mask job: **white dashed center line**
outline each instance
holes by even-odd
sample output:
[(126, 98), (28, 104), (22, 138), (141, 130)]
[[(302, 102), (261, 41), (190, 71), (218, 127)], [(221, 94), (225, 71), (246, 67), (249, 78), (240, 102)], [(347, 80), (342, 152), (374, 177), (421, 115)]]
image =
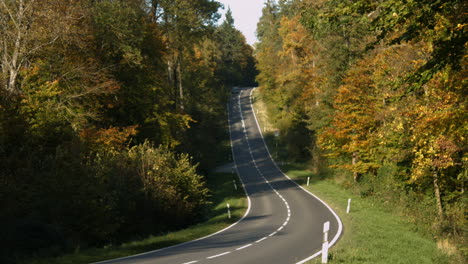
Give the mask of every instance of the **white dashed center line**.
[(232, 253), (230, 252), (225, 252), (223, 253), (212, 256), (206, 258), (208, 259), (211, 259), (222, 256)]
[[(242, 109), (240, 101), (240, 96), (239, 94), (238, 101), (239, 110), (241, 118), (241, 122), (243, 129), (244, 134), (247, 141), (249, 152), (253, 162), (254, 166), (257, 171), (269, 186), (283, 202), (287, 209), (288, 215), (285, 222), (274, 232), (269, 235), (262, 238), (254, 242), (258, 243), (266, 239), (275, 235), (286, 226), (290, 219), (291, 213), (290, 207), (288, 203), (284, 197), (275, 189), (260, 170), (255, 160), (250, 144), (245, 123), (243, 114), (242, 113)], [(226, 255), (231, 253), (231, 251), (227, 251), (229, 252), (224, 252), (219, 254), (208, 257), (205, 259), (212, 259)], [(254, 244), (248, 244), (235, 249), (238, 251), (249, 247)], [(192, 264), (200, 262), (198, 261), (193, 261), (184, 263), (182, 264)], [(235, 109), (235, 104), (234, 107)]]
[(291, 212), (290, 207), (288, 203), (284, 197), (273, 187), (269, 181), (262, 172), (261, 172), (253, 155), (252, 149), (249, 141), (249, 137), (246, 128), (244, 118), (242, 111), (241, 101), (240, 99), (240, 95), (239, 93), (238, 100), (238, 106), (241, 119), (243, 127), (244, 127), (244, 133), (247, 143), (249, 152), (252, 159), (253, 164), (257, 171), (269, 186), (283, 202), (285, 205), (287, 209), (287, 215), (288, 215), (284, 223), (276, 231), (268, 236), (261, 239), (255, 242), (256, 243), (260, 242), (272, 236), (283, 229), (288, 223), (290, 219), (291, 215)]
[(252, 246), (252, 244), (248, 244), (248, 245), (243, 246), (236, 249), (237, 250), (241, 250), (246, 248)]

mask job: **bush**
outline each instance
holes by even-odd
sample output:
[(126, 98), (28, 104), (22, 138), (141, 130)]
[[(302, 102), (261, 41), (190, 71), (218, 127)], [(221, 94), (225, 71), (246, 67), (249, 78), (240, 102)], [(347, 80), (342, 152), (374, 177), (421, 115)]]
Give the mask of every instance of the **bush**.
[(192, 223), (202, 216), (207, 200), (208, 191), (202, 177), (196, 173), (196, 166), (191, 165), (187, 154), (176, 154), (166, 147), (162, 146), (155, 148), (149, 141), (121, 152), (115, 153), (100, 153), (96, 155), (92, 164), (94, 173), (99, 180), (107, 184), (108, 201), (113, 207), (118, 216), (116, 221), (120, 223), (119, 231), (114, 234), (116, 240), (123, 240), (136, 236), (144, 236), (182, 227)]

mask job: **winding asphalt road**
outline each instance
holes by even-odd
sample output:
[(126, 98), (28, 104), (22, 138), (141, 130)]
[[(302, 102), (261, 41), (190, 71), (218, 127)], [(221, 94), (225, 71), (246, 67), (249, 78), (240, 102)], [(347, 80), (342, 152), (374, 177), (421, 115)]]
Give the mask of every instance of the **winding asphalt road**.
[(330, 220), (330, 245), (335, 244), (342, 232), (342, 225), (338, 216), (323, 202), (312, 194), (303, 189), (284, 175), (274, 162), (265, 145), (252, 107), (251, 88), (243, 88), (238, 95), (232, 96), (229, 105), (229, 122), (233, 157), (249, 201), (249, 207), (243, 218), (226, 229), (204, 238), (175, 246), (129, 257), (106, 261), (100, 263), (177, 264), (208, 264), (212, 263), (233, 264), (300, 264), (320, 255), (323, 235), (323, 223)]

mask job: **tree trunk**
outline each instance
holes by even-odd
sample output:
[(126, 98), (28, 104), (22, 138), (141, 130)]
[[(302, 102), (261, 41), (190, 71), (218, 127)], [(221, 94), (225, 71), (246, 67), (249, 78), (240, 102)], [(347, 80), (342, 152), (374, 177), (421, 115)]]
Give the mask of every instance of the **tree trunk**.
[(439, 217), (442, 218), (443, 218), (443, 210), (441, 198), (439, 183), (439, 176), (437, 171), (434, 167), (432, 171), (433, 176), (434, 192), (435, 195), (437, 208)]
[[(468, 171), (465, 169), (464, 168), (463, 176), (461, 178), (461, 193), (464, 194), (464, 184), (466, 178), (467, 180), (467, 175)], [(465, 168), (465, 166), (462, 167)]]
[(167, 62), (167, 74), (168, 83), (172, 89), (170, 91), (170, 95), (174, 102), (174, 110), (177, 109), (178, 105), (178, 92), (177, 77), (178, 79), (177, 72), (177, 68), (176, 63), (177, 65), (177, 59), (176, 54), (172, 54), (168, 57)]
[[(359, 159), (358, 153), (357, 152), (353, 152), (352, 157), (352, 164), (354, 168), (354, 165), (356, 165)], [(354, 183), (357, 183), (359, 179), (359, 173), (355, 171), (353, 171), (353, 175)]]
[(2, 81), (2, 88), (6, 90), (4, 91), (8, 91), (8, 83), (7, 79), (8, 73), (7, 66), (8, 68), (7, 53), (6, 55), (7, 49), (6, 43), (4, 40), (4, 43), (1, 43), (4, 45), (2, 61), (1, 62), (2, 74), (2, 78), (0, 78), (0, 81)]
[[(19, 71), (18, 62), (20, 56), (20, 52), (22, 39), (22, 30), (18, 29), (18, 30), (13, 51), (12, 58), (10, 64), (10, 73), (9, 78), (8, 89), (12, 94), (16, 89), (16, 82), (17, 76)], [(21, 19), (18, 21), (22, 22), (22, 19), (24, 15), (22, 2), (21, 0), (20, 6), (20, 10), (19, 15)]]
[(178, 86), (179, 92), (179, 100), (180, 100), (179, 104), (181, 112), (182, 111), (184, 111), (184, 96), (182, 80), (181, 65), (181, 59), (179, 59), (177, 65)]
[(30, 21), (26, 20), (25, 10), (25, 6), (23, 0), (20, 0), (17, 4), (19, 9), (15, 10), (10, 10), (3, 1), (2, 3), (4, 8), (10, 15), (11, 22), (15, 24), (14, 31), (15, 29), (14, 36), (15, 34), (14, 42), (10, 55), (9, 52), (7, 42), (8, 35), (6, 34), (3, 35), (3, 49), (4, 55), (2, 59), (2, 66), (4, 74), (4, 78), (8, 78), (5, 82), (6, 90), (11, 94), (16, 93), (16, 82), (20, 67), (19, 62), (24, 54), (21, 51), (24, 45), (23, 36), (27, 30), (26, 24)]

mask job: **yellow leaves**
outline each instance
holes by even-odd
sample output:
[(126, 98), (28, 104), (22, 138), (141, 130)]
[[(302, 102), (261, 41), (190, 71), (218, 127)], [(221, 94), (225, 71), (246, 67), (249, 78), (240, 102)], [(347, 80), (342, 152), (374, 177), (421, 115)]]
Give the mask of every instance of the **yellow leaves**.
[(397, 131), (403, 131), (404, 129), (403, 123), (404, 122), (401, 121), (397, 122), (396, 127)]
[(447, 169), (456, 165), (455, 159), (456, 155), (461, 149), (452, 138), (454, 135), (447, 136), (434, 133), (434, 130), (419, 134), (413, 134), (412, 139), (414, 143), (413, 149), (414, 157), (412, 164), (413, 170), (412, 180), (415, 181), (426, 176), (430, 176), (429, 172), (432, 169)]
[(307, 32), (300, 22), (300, 16), (295, 16), (291, 18), (285, 16), (281, 18), (279, 32), (283, 39), (283, 46), (294, 46), (298, 45), (303, 44), (303, 40), (308, 36)]
[(37, 89), (35, 92), (39, 95), (43, 96), (44, 97), (54, 97), (54, 96), (62, 94), (63, 92), (61, 89), (60, 91), (59, 82), (58, 80), (51, 81), (53, 82), (48, 81), (40, 88), (44, 88), (42, 89)]
[[(362, 157), (361, 163), (342, 165), (342, 167), (355, 172), (361, 173), (366, 171), (381, 148), (386, 148), (387, 143), (398, 151), (404, 151), (403, 156), (412, 157), (413, 181), (427, 176), (431, 168), (448, 168), (453, 165), (454, 148), (447, 145), (450, 140), (442, 140), (446, 143), (443, 148), (439, 136), (446, 134), (449, 130), (456, 129), (456, 103), (460, 96), (447, 90), (449, 76), (445, 73), (438, 74), (425, 86), (427, 93), (423, 98), (413, 97), (404, 98), (404, 102), (395, 103), (391, 99), (400, 97), (406, 88), (393, 88), (391, 84), (400, 82), (406, 77), (409, 71), (413, 71), (426, 62), (425, 57), (417, 52), (420, 46), (428, 49), (428, 45), (421, 44), (413, 45), (405, 44), (376, 51), (355, 64), (348, 72), (343, 84), (338, 89), (334, 101), (335, 112), (332, 124), (335, 130), (327, 130), (321, 135), (328, 139), (320, 141), (336, 156), (356, 152)], [(403, 158), (399, 153), (394, 153), (392, 157)], [(402, 139), (410, 146), (400, 146)], [(380, 104), (383, 96), (385, 102)]]
[(415, 68), (420, 66), (424, 64), (426, 61), (421, 59), (417, 59), (409, 61), (412, 63)]
[(311, 40), (308, 32), (300, 22), (300, 16), (295, 16), (291, 18), (285, 16), (281, 18), (280, 24), (279, 33), (282, 39), (282, 51), (278, 54), (282, 57), (290, 57), (294, 63), (298, 62), (295, 60), (302, 60), (306, 59), (311, 55), (308, 52)]
[(60, 83), (57, 79), (52, 81), (47, 81), (43, 83), (35, 84), (37, 83), (32, 83), (28, 84), (32, 87), (25, 87), (25, 93), (21, 101), (22, 105), (22, 112), (30, 115), (36, 112), (46, 111), (46, 108), (53, 107), (54, 102), (59, 101), (59, 97), (63, 92), (60, 86)]
[(464, 28), (466, 28), (468, 24), (460, 24), (460, 23), (453, 29), (456, 31), (462, 31), (467, 30)]
[(379, 165), (379, 164), (372, 162), (364, 162), (360, 160), (354, 164), (349, 164), (333, 165), (329, 167), (332, 168), (340, 168), (345, 169), (352, 172), (360, 173), (360, 174), (369, 172), (372, 169), (377, 169), (382, 166)]
[(194, 46), (194, 58), (198, 60), (200, 60), (204, 57), (202, 52), (201, 48), (200, 48), (196, 46)]
[(137, 133), (137, 126), (129, 126), (127, 127), (112, 127), (105, 129), (98, 129), (94, 128), (90, 129), (85, 129), (80, 132), (80, 137), (91, 144), (91, 149), (95, 151), (118, 152), (125, 148), (131, 136), (135, 136)]

